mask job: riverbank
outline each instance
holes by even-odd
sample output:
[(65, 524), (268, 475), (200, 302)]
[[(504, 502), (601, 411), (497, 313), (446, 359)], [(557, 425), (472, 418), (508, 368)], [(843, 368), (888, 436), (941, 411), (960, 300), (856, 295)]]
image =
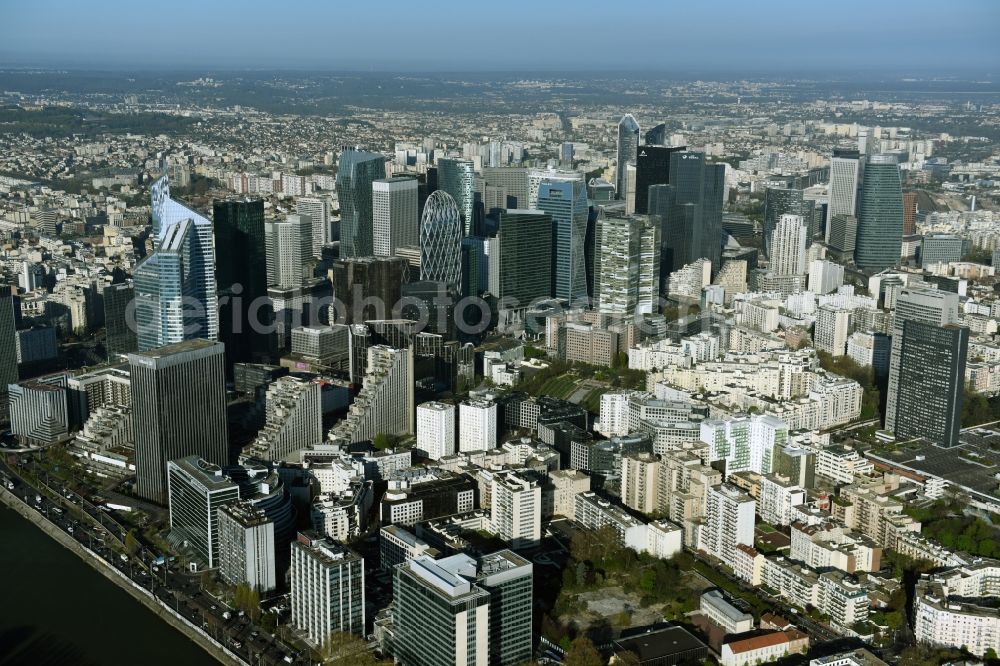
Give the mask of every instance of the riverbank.
[[(179, 632), (217, 662), (224, 664), (240, 664), (244, 663), (223, 646), (206, 634), (201, 628), (194, 625), (145, 589), (136, 585), (118, 570), (108, 565), (104, 560), (71, 537), (15, 495), (0, 487), (0, 502), (77, 557), (150, 611), (160, 620)], [(67, 594), (73, 594), (74, 590), (67, 590)]]

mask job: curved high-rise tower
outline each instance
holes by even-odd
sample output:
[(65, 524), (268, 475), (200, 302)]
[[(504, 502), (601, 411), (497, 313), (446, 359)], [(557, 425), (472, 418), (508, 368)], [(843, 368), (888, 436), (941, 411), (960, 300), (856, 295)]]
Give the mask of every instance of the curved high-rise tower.
[(900, 259), (903, 229), (903, 207), (900, 170), (895, 155), (874, 155), (869, 158), (864, 170), (863, 183), (860, 198), (855, 255), (855, 262), (860, 269), (875, 272), (897, 265)]
[(424, 209), (420, 230), (421, 268), (421, 280), (443, 282), (456, 293), (460, 291), (461, 279), (461, 249), (463, 234), (461, 214), (453, 197), (442, 190), (437, 190), (428, 197)]

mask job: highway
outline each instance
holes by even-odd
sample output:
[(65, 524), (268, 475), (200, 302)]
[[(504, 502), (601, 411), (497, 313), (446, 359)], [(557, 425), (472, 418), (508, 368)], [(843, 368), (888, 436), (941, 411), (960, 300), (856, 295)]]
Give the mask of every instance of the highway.
[(7, 465), (0, 461), (0, 472), (7, 480), (7, 489), (44, 516), (47, 520), (104, 560), (106, 565), (115, 569), (136, 584), (143, 587), (238, 656), (243, 662), (254, 666), (265, 665), (309, 664), (311, 655), (303, 649), (290, 646), (207, 592), (201, 589), (200, 575), (185, 572), (172, 565), (158, 566), (154, 563), (158, 555), (141, 543), (135, 555), (129, 556), (123, 551), (127, 530), (107, 511), (99, 508), (53, 479), (43, 488), (36, 487)]

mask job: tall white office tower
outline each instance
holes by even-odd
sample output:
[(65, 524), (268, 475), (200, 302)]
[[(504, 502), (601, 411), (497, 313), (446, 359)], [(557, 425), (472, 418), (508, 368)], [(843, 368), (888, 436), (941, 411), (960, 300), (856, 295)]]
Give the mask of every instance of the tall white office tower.
[(322, 255), (322, 248), (333, 241), (331, 230), (330, 201), (325, 197), (299, 197), (296, 201), (296, 213), (300, 215), (308, 215), (312, 223), (312, 256), (318, 258)]
[(482, 400), (474, 399), (463, 402), (459, 405), (459, 452), (490, 450), (497, 447), (497, 404), (489, 400)]
[(417, 436), (416, 447), (425, 456), (433, 460), (439, 460), (444, 457), (455, 453), (455, 405), (432, 401), (417, 405), (416, 426)]
[[(195, 338), (217, 340), (219, 334), (218, 299), (215, 272), (215, 251), (212, 221), (170, 197), (168, 180), (165, 175), (151, 186), (151, 206), (153, 250), (135, 269), (135, 314), (138, 348), (142, 351)], [(190, 307), (194, 301), (199, 307)]]
[(824, 351), (835, 357), (843, 356), (846, 352), (847, 340), (850, 331), (850, 327), (852, 310), (831, 305), (823, 305), (817, 310), (814, 337), (816, 350)]
[(624, 216), (606, 213), (602, 210), (598, 218), (596, 227), (594, 261), (595, 300), (597, 308), (601, 313), (624, 315), (630, 317), (636, 314), (653, 312), (658, 294), (660, 249), (660, 223), (653, 218), (645, 216)]
[(380, 179), (373, 182), (373, 233), (374, 255), (379, 256), (392, 256), (399, 247), (419, 245), (418, 186), (416, 177), (400, 176), (386, 179)]
[(886, 400), (885, 429), (891, 432), (895, 432), (896, 404), (898, 396), (900, 367), (904, 322), (911, 321), (938, 326), (943, 326), (958, 323), (959, 298), (958, 294), (941, 290), (915, 287), (909, 287), (901, 290), (896, 300), (890, 356), (889, 374)]
[(857, 197), (860, 180), (861, 166), (861, 159), (858, 151), (835, 149), (831, 160), (830, 171), (829, 200), (827, 211), (825, 234), (825, 242), (830, 242), (833, 217), (838, 215), (857, 216)]
[(618, 124), (618, 132), (616, 166), (616, 190), (618, 199), (625, 200), (627, 192), (627, 165), (635, 163), (640, 139), (640, 126), (631, 114), (625, 114)]
[(781, 216), (774, 230), (770, 249), (770, 272), (776, 275), (804, 275), (806, 271), (806, 248), (808, 240), (808, 227), (801, 215), (786, 215)]
[(733, 563), (736, 547), (741, 544), (753, 546), (756, 503), (754, 499), (738, 488), (728, 483), (707, 487), (705, 515), (699, 535), (699, 548), (727, 563)]
[(221, 577), (229, 584), (235, 586), (243, 584), (264, 593), (277, 588), (276, 574), (274, 524), (264, 511), (255, 507), (251, 502), (230, 502), (218, 509), (219, 567)]
[(491, 523), (498, 536), (516, 550), (537, 545), (541, 538), (541, 486), (537, 479), (525, 477), (514, 471), (507, 470), (493, 474), (491, 493)]
[(311, 219), (305, 215), (288, 215), (285, 220), (265, 223), (265, 244), (268, 282), (268, 286), (288, 289), (301, 286), (308, 275), (307, 270), (312, 258), (313, 237)]
[(365, 602), (364, 561), (359, 555), (311, 532), (300, 534), (298, 540), (291, 543), (290, 600), (292, 625), (304, 633), (315, 643), (321, 645), (327, 642), (333, 633), (342, 632), (363, 635), (365, 627)]

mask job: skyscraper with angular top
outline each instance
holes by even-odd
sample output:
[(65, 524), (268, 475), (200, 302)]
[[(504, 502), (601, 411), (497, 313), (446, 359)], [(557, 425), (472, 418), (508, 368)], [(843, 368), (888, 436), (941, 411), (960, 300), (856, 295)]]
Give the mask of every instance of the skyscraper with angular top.
[(340, 204), (341, 215), (340, 234), (340, 258), (364, 257), (373, 255), (373, 181), (385, 178), (385, 159), (381, 154), (352, 150), (348, 150), (341, 153), (336, 181), (336, 188)]
[(620, 121), (618, 125), (617, 155), (616, 162), (616, 190), (618, 199), (625, 200), (627, 195), (627, 165), (635, 162), (640, 139), (640, 126), (631, 114), (626, 114)]
[(900, 261), (904, 219), (904, 213), (900, 171), (895, 155), (872, 155), (865, 165), (859, 210), (855, 262), (860, 269), (871, 271), (880, 271), (897, 265)]

